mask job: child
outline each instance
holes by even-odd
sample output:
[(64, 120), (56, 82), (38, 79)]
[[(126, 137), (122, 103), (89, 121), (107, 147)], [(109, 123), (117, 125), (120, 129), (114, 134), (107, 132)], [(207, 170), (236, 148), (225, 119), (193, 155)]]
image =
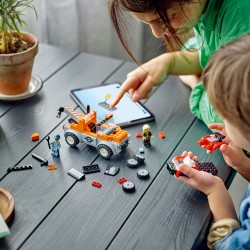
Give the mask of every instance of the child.
[[(225, 140), (226, 144), (222, 145), (220, 149), (227, 163), (234, 168), (245, 178), (250, 181), (250, 159), (245, 156), (241, 148), (250, 151), (250, 56), (250, 34), (249, 34), (223, 47), (213, 55), (204, 70), (204, 85), (210, 100), (214, 108), (223, 119), (225, 125), (221, 124), (213, 124), (209, 126), (212, 129), (219, 129), (226, 136)], [(250, 249), (250, 184), (248, 187), (246, 198), (242, 201), (240, 209), (240, 222), (238, 221), (232, 201), (228, 192), (223, 182), (219, 177), (195, 170), (184, 164), (178, 167), (187, 177), (181, 176), (178, 179), (201, 191), (207, 195), (209, 205), (214, 217), (214, 223), (211, 228), (208, 238), (208, 246), (212, 249)], [(189, 154), (193, 157), (191, 152), (184, 152), (184, 155)]]
[[(170, 74), (177, 75), (200, 75), (212, 54), (223, 45), (250, 31), (250, 0), (200, 0), (196, 1), (192, 0), (109, 0), (109, 9), (112, 20), (118, 35), (123, 45), (132, 58), (136, 61), (128, 47), (128, 43), (125, 38), (130, 36), (123, 33), (126, 22), (124, 12), (128, 12), (136, 19), (149, 25), (155, 37), (164, 39), (169, 44), (174, 40), (182, 46), (181, 38), (189, 33), (194, 29), (196, 37), (199, 41), (200, 47), (199, 51), (176, 51), (163, 54), (151, 60), (128, 74), (126, 80), (121, 87), (117, 95), (109, 106), (114, 107), (128, 90), (132, 100), (136, 102), (141, 99), (148, 97), (153, 86), (162, 82), (166, 76)], [(196, 76), (193, 81), (186, 82), (192, 89), (190, 100), (190, 108), (192, 113), (207, 124), (215, 122), (221, 122), (221, 118), (215, 112), (208, 99), (203, 87)], [(167, 47), (169, 52), (170, 46)]]

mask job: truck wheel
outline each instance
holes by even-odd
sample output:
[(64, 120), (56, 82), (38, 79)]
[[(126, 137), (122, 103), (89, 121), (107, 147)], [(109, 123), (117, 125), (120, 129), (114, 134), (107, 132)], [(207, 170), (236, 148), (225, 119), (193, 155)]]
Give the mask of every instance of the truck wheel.
[(121, 150), (123, 150), (127, 147), (129, 143), (128, 140), (123, 144), (121, 146)]
[(68, 145), (72, 146), (70, 147), (75, 147), (79, 142), (79, 141), (78, 137), (74, 134), (70, 132), (66, 132), (65, 135), (65, 139)]
[(99, 146), (98, 144), (97, 150), (100, 156), (105, 159), (110, 159), (112, 157), (113, 153), (110, 147), (104, 144), (100, 144)]

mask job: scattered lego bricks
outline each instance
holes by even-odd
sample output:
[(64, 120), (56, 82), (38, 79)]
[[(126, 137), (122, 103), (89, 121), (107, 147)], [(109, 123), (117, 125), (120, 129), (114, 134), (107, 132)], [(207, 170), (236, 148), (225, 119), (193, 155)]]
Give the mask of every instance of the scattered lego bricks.
[(127, 179), (123, 177), (124, 178), (120, 178), (119, 180), (116, 181), (120, 184), (122, 184), (127, 181)]
[(31, 164), (29, 165), (17, 166), (8, 168), (7, 171), (8, 173), (14, 171), (27, 170), (32, 169), (32, 165)]
[(47, 169), (48, 167), (48, 170), (56, 170), (57, 168), (57, 166), (55, 165), (48, 165)]
[(94, 165), (83, 166), (82, 169), (83, 167), (83, 172), (84, 174), (88, 174), (98, 172), (100, 172), (100, 168), (99, 168), (98, 164), (92, 164)]
[(34, 141), (40, 140), (39, 139), (39, 134), (37, 133), (33, 133), (31, 136), (31, 140)]
[(158, 136), (163, 139), (164, 137), (165, 139), (165, 135), (164, 132), (158, 132)]
[(85, 175), (76, 170), (77, 169), (72, 168), (68, 171), (68, 175), (69, 175), (78, 180), (83, 180), (85, 177)]
[(99, 188), (103, 187), (102, 186), (102, 184), (98, 182), (92, 182), (92, 186)]

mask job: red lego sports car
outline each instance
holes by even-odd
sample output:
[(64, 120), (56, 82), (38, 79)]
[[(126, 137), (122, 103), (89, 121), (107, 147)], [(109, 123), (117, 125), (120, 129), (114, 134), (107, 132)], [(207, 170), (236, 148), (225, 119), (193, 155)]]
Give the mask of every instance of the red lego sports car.
[(224, 144), (223, 139), (226, 137), (221, 134), (217, 132), (214, 133), (210, 135), (204, 136), (197, 142), (198, 145), (207, 150), (213, 151), (211, 153), (217, 149), (223, 144)]

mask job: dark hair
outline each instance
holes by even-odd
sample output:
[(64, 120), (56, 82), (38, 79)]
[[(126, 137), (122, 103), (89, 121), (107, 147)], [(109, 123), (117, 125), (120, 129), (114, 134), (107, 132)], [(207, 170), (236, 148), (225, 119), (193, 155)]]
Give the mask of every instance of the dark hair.
[(127, 52), (135, 62), (137, 62), (129, 48), (128, 43), (125, 39), (126, 36), (123, 31), (127, 31), (126, 21), (125, 12), (145, 13), (157, 13), (163, 22), (166, 26), (173, 34), (173, 39), (170, 38), (164, 35), (164, 39), (167, 45), (169, 50), (174, 50), (173, 41), (174, 38), (175, 43), (179, 44), (180, 47), (183, 46), (181, 39), (176, 36), (173, 27), (171, 26), (169, 18), (167, 14), (167, 10), (173, 6), (178, 7), (184, 13), (181, 5), (194, 2), (198, 2), (198, 0), (139, 0), (109, 0), (109, 8), (110, 16), (116, 31), (121, 42), (123, 46)]
[(242, 134), (247, 136), (249, 141), (250, 131), (250, 58), (250, 34), (243, 36), (236, 40), (227, 44), (214, 53), (214, 54), (210, 59), (203, 72), (203, 79), (204, 87), (207, 92), (210, 101), (216, 111), (225, 119), (235, 126)]

